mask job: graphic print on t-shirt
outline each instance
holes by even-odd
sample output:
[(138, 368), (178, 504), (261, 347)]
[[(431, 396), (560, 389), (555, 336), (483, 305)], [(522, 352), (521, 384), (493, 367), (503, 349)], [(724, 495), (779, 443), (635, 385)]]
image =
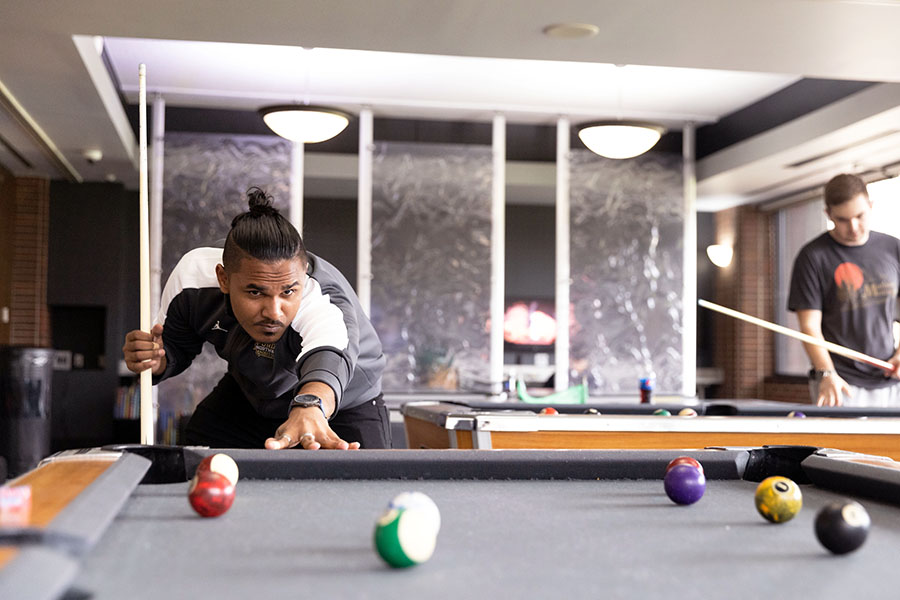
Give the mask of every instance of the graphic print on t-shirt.
[(845, 262), (838, 265), (834, 272), (834, 277), (842, 302), (847, 298), (855, 296), (863, 286), (864, 278), (862, 271), (855, 263)]
[(837, 266), (834, 272), (834, 280), (837, 287), (837, 294), (842, 310), (848, 310), (874, 303), (880, 303), (893, 294), (893, 284), (887, 279), (876, 280), (871, 274), (868, 279), (859, 266), (850, 262), (843, 262)]

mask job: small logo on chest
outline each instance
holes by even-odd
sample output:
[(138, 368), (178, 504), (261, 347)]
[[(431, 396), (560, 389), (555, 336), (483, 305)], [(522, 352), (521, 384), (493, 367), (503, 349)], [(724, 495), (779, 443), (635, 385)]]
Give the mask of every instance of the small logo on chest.
[(275, 349), (275, 343), (263, 343), (257, 342), (254, 346), (254, 351), (258, 357), (265, 358), (272, 360), (274, 359)]
[(227, 332), (228, 330), (223, 328), (220, 326), (220, 322), (217, 320), (213, 327), (212, 326), (211, 331), (218, 331)]

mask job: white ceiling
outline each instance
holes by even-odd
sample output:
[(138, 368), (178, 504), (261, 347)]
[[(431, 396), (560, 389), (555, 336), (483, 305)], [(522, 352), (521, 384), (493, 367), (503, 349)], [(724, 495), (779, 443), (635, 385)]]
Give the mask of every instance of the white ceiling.
[[(871, 170), (900, 160), (900, 64), (900, 2), (888, 0), (555, 0), (298, 0), (264, 1), (210, 0), (139, 2), (131, 0), (6, 0), (0, 10), (0, 92), (16, 109), (0, 111), (0, 135), (31, 164), (30, 170), (0, 143), (0, 163), (17, 173), (62, 177), (65, 170), (90, 181), (111, 177), (136, 185), (136, 142), (125, 118), (118, 92), (135, 101), (138, 63), (146, 63), (148, 91), (161, 94), (168, 106), (254, 109), (269, 103), (303, 102), (335, 104), (352, 111), (368, 104), (377, 116), (484, 120), (501, 111), (510, 122), (551, 123), (562, 113), (578, 121), (622, 117), (656, 120), (677, 131), (684, 122), (710, 123), (803, 77), (886, 82), (706, 157), (697, 164), (701, 208), (767, 200), (819, 185), (837, 170)], [(581, 21), (598, 25), (599, 35), (585, 39), (553, 39), (541, 33), (546, 24)], [(121, 89), (117, 89), (94, 49), (93, 36), (103, 36)], [(91, 165), (82, 156), (87, 149), (102, 149), (104, 159)], [(27, 131), (37, 126), (45, 140), (38, 144)], [(9, 113), (25, 114), (32, 122), (26, 128)], [(56, 147), (64, 164), (47, 158)]]
[(138, 63), (147, 64), (148, 90), (162, 94), (170, 105), (257, 110), (261, 105), (298, 103), (327, 104), (353, 111), (366, 104), (377, 115), (386, 117), (443, 118), (489, 121), (496, 112), (503, 112), (510, 122), (552, 124), (561, 113), (576, 121), (610, 117), (650, 119), (679, 130), (685, 121), (708, 123), (793, 82), (798, 77), (729, 71), (560, 61), (434, 55), (322, 48), (184, 41), (108, 38), (104, 41), (121, 87), (131, 101), (138, 103)]

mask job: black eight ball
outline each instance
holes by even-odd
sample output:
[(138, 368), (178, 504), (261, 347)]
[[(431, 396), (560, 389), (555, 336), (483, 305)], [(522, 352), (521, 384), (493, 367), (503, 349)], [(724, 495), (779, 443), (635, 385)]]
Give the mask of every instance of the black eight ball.
[(870, 528), (870, 518), (864, 507), (855, 501), (840, 501), (830, 503), (822, 508), (817, 515), (815, 521), (815, 533), (821, 544), (831, 552), (835, 554), (846, 554), (860, 547), (866, 539)]

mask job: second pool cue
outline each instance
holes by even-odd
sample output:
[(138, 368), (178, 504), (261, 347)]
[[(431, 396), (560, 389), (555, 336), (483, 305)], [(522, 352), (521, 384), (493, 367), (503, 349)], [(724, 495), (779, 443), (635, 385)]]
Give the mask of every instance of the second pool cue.
[(804, 333), (745, 314), (699, 298), (698, 304), (703, 307), (765, 328), (810, 344), (824, 348), (835, 354), (874, 366), (893, 371), (894, 365), (886, 361), (875, 358), (843, 346), (814, 337)]
[[(140, 232), (139, 236), (140, 254), (140, 330), (148, 332), (152, 329), (152, 321), (150, 303), (149, 225), (147, 144), (146, 133), (147, 125), (146, 82), (146, 64), (139, 64), (139, 174)], [(151, 445), (155, 443), (155, 419), (153, 403), (152, 374), (150, 369), (145, 369), (140, 376), (140, 444)]]

